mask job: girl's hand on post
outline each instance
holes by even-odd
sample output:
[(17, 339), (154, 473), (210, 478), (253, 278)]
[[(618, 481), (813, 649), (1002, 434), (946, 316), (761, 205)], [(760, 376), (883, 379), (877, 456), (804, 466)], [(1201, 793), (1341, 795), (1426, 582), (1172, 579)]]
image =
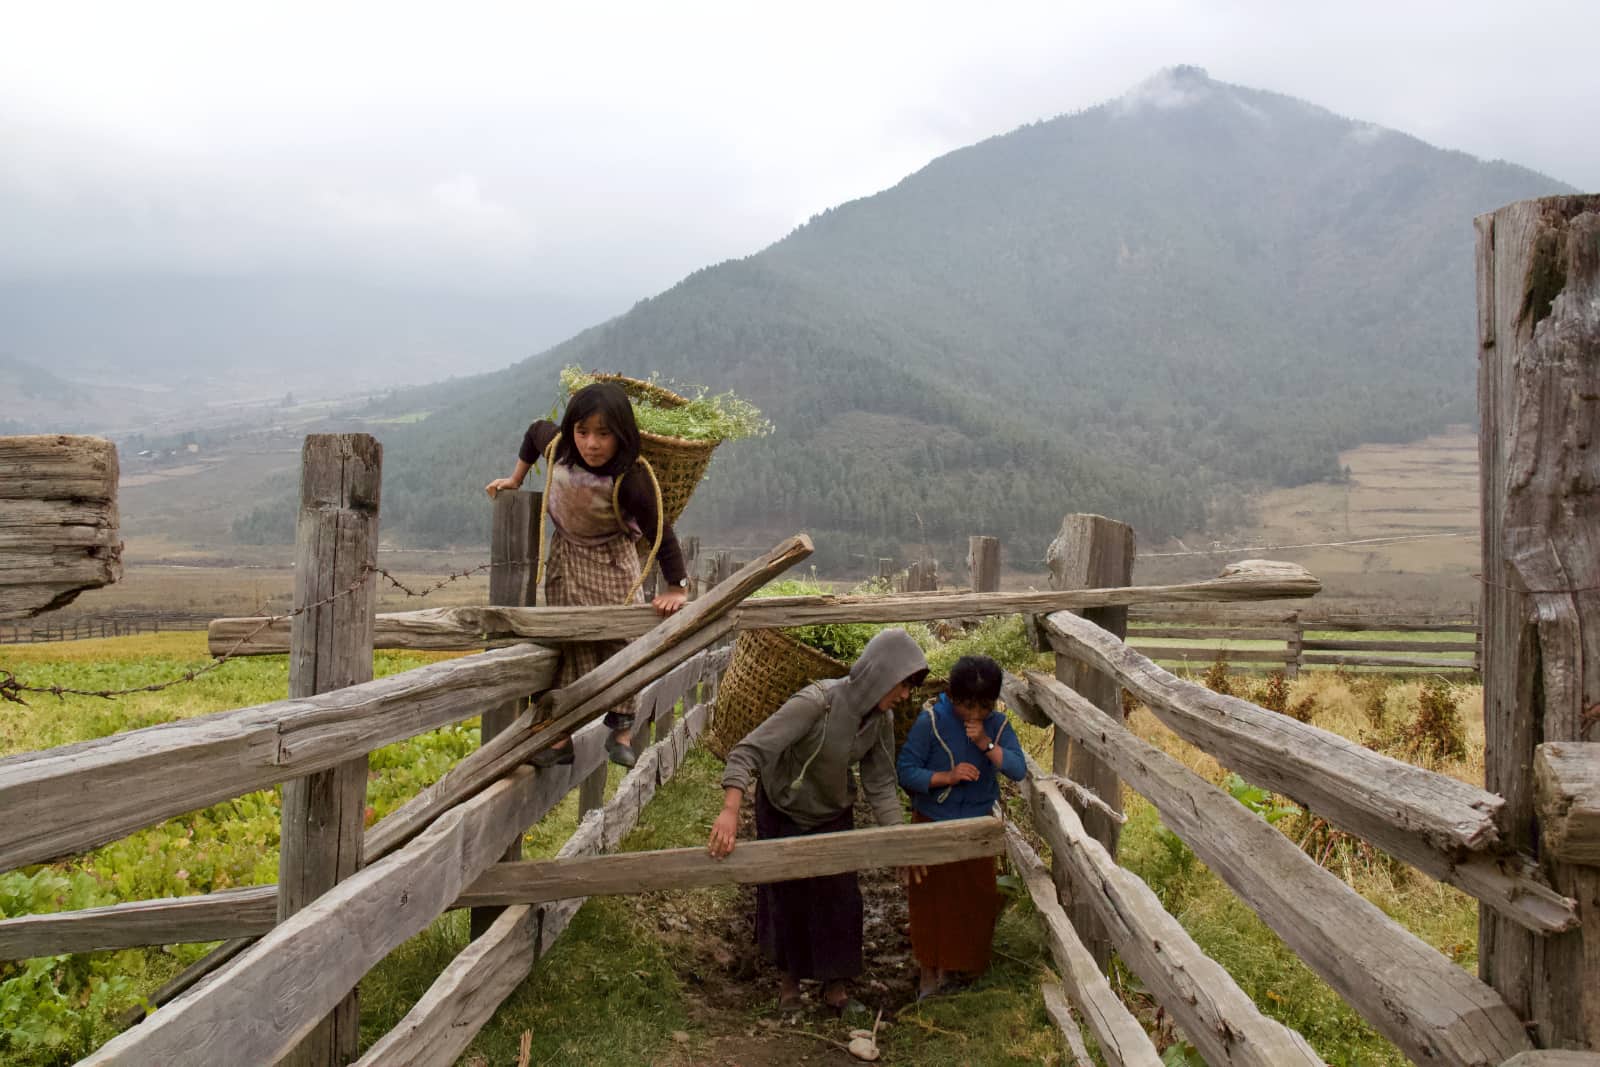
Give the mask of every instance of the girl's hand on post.
[(919, 884), (927, 877), (927, 867), (923, 865), (916, 865), (899, 868), (900, 882), (906, 886)]
[(520, 488), (520, 483), (510, 478), (498, 478), (487, 484), (485, 488), (487, 494), (490, 499), (494, 498), (499, 490), (515, 490)]
[(687, 591), (681, 587), (677, 587), (657, 595), (652, 602), (653, 606), (659, 615), (668, 616), (680, 610), (687, 603)]

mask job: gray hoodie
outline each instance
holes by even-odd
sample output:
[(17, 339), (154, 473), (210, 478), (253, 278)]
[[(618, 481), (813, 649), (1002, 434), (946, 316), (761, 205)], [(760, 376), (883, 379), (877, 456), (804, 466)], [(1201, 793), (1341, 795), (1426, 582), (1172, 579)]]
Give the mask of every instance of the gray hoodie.
[(903, 629), (887, 629), (872, 637), (845, 679), (828, 680), (806, 686), (739, 742), (728, 755), (722, 785), (749, 792), (754, 778), (759, 777), (769, 801), (801, 826), (811, 828), (834, 818), (853, 805), (856, 793), (850, 767), (859, 761), (862, 787), (878, 825), (895, 825), (904, 820), (897, 790), (892, 719), (889, 713), (874, 713), (875, 705), (893, 688), (908, 677), (928, 669), (922, 650)]

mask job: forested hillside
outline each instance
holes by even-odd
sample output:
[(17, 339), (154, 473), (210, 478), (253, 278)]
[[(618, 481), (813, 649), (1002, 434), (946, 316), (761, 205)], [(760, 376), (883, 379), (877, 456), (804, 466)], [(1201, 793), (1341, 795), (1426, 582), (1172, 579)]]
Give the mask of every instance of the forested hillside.
[(501, 373), (392, 397), (389, 409), (432, 412), (418, 424), (386, 429), (385, 531), (422, 543), (474, 543), (485, 537), (480, 485), (510, 468), (522, 428), (551, 407), (558, 368), (567, 363), (734, 389), (761, 406), (779, 427), (773, 438), (725, 446), (682, 525), (723, 541), (804, 527), (824, 536), (828, 563), (849, 553), (873, 557), (911, 540), (947, 545), (977, 530), (1041, 546), (1064, 511), (1099, 511), (1134, 523), (1146, 541), (1207, 525), (1207, 513), (1236, 488), (1337, 477), (1337, 450), (1359, 442), (1408, 439), (1472, 417), (1474, 388), (1472, 216), (1511, 200), (1563, 191), (1561, 183), (1507, 163), (1485, 163), (1282, 96), (1215, 82), (1194, 68), (1176, 68), (1108, 104), (1016, 130), (940, 158), (885, 192), (829, 210), (759, 254), (704, 269), (619, 317)]

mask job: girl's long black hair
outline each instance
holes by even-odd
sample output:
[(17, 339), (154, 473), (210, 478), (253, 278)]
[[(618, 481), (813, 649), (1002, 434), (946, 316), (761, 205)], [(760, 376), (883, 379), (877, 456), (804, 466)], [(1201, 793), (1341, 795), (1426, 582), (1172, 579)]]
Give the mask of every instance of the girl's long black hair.
[(560, 434), (555, 453), (555, 460), (569, 466), (582, 461), (574, 439), (576, 423), (598, 413), (618, 441), (617, 453), (609, 463), (594, 473), (616, 478), (630, 468), (639, 456), (641, 442), (632, 404), (625, 391), (614, 383), (600, 382), (586, 386), (574, 393), (567, 405), (560, 426)]

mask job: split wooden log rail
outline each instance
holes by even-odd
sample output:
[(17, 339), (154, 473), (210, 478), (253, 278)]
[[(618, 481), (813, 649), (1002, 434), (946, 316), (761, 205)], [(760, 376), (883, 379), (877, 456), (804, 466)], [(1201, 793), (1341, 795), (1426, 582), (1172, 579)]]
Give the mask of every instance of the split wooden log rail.
[[(1136, 737), (1095, 705), (1045, 674), (1029, 673), (1033, 693), (1058, 726), (1100, 757), (1157, 807), (1163, 821), (1319, 975), (1376, 1028), (1418, 1063), (1495, 1064), (1529, 1046), (1521, 1025), (1499, 995), (1391, 919), (1320, 865), (1277, 829), (1171, 757)], [(1211, 1064), (1221, 1061), (1196, 1040)], [(1048, 802), (1055, 794), (1041, 786), (1039, 795)]]
[(1549, 887), (1530, 857), (1502, 847), (1496, 818), (1504, 799), (1449, 777), (1383, 755), (1333, 733), (1175, 677), (1087, 621), (1062, 611), (1042, 620), (1050, 641), (1058, 653), (1085, 661), (1114, 677), (1182, 738), (1204, 749), (1254, 783), (1289, 796), (1336, 826), (1368, 840), (1437, 879), (1455, 885), (1528, 929), (1554, 934), (1577, 925), (1576, 902)]
[(1323, 1062), (1299, 1034), (1266, 1017), (1223, 968), (1204, 954), (1178, 921), (1164, 910), (1154, 892), (1133, 873), (1121, 867), (1087, 830), (1059, 790), (1031, 768), (1025, 787), (1036, 827), (1050, 845), (1057, 862), (1068, 870), (1076, 893), (1082, 886), (1081, 906), (1093, 912), (1124, 963), (1136, 973), (1210, 1065), (1249, 1064), (1267, 1067), (1294, 1064), (1316, 1065)]
[[(941, 592), (884, 596), (806, 596), (766, 598), (749, 602), (739, 612), (736, 629), (765, 629), (845, 622), (902, 622), (1170, 602), (1217, 603), (1309, 597), (1320, 591), (1320, 582), (1298, 566), (1259, 561), (1245, 561), (1230, 566), (1219, 578), (1181, 584), (1017, 593)], [(651, 630), (657, 620), (653, 610), (647, 606), (600, 608), (525, 608), (459, 607), (377, 615), (374, 647), (442, 651), (480, 649), (486, 642), (516, 640), (552, 643), (634, 639)], [(214, 654), (236, 649), (235, 655), (281, 654), (287, 650), (287, 625), (260, 618), (216, 619), (207, 636)]]

